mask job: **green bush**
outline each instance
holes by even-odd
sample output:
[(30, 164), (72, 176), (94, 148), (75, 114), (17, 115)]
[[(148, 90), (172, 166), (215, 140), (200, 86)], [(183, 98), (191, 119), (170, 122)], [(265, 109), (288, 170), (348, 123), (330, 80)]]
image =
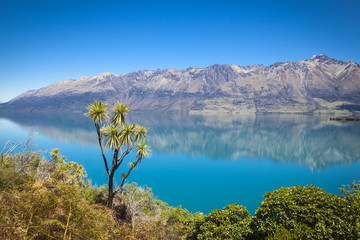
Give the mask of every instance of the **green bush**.
[(193, 232), (189, 237), (189, 239), (244, 239), (251, 234), (250, 224), (251, 220), (249, 213), (244, 206), (240, 206), (236, 204), (230, 204), (222, 210), (214, 210), (210, 213), (206, 215), (199, 216), (189, 223), (190, 227), (192, 228)]
[(122, 202), (126, 203), (132, 214), (133, 220), (138, 220), (138, 224), (119, 223), (118, 219), (114, 219), (114, 212), (105, 206), (108, 192), (106, 187), (94, 188), (86, 178), (86, 173), (82, 166), (74, 162), (67, 162), (65, 157), (60, 155), (59, 149), (55, 149), (51, 152), (52, 160), (47, 160), (37, 153), (23, 153), (11, 155), (0, 155), (0, 237), (6, 239), (135, 239), (180, 239), (187, 235), (188, 229), (182, 223), (167, 224), (167, 217), (161, 218), (162, 212), (169, 208), (166, 204), (154, 198), (151, 188), (137, 186), (135, 183), (126, 185), (123, 192), (119, 196)]
[(59, 151), (57, 158), (50, 161), (44, 159), (39, 153), (25, 153), (10, 155), (1, 155), (0, 161), (0, 236), (5, 239), (83, 239), (85, 235), (89, 239), (111, 239), (113, 234), (112, 230), (115, 226), (115, 222), (112, 217), (110, 212), (106, 207), (99, 205), (90, 205), (89, 203), (94, 201), (95, 194), (88, 196), (88, 201), (84, 196), (86, 192), (99, 192), (89, 186), (89, 184), (84, 180), (85, 172), (82, 167), (76, 163), (69, 163), (65, 161), (65, 157), (60, 156)]
[(185, 223), (191, 220), (193, 216), (187, 209), (183, 209), (180, 205), (179, 207), (168, 207), (163, 211), (162, 212), (162, 217), (166, 222), (169, 225), (177, 224), (181, 223)]
[(323, 190), (312, 185), (306, 186), (297, 186), (289, 188), (283, 187), (277, 190), (265, 194), (264, 200), (256, 211), (255, 218), (252, 223), (252, 227), (255, 233), (253, 238), (263, 239), (267, 237), (274, 237), (274, 235), (282, 233), (296, 234), (301, 229), (300, 234), (301, 239), (356, 239), (356, 231), (352, 217), (352, 210), (348, 200), (344, 197), (339, 196), (328, 193)]
[(343, 186), (343, 188), (340, 188), (340, 191), (343, 195), (348, 201), (350, 206), (350, 211), (349, 220), (352, 222), (355, 234), (355, 235), (359, 240), (360, 238), (360, 181), (356, 182), (355, 180), (352, 185), (347, 186)]
[(99, 239), (106, 238), (111, 236), (111, 229), (115, 224), (110, 214), (106, 212), (106, 207), (96, 208), (87, 204), (81, 196), (79, 189), (75, 186), (68, 185), (60, 183), (55, 185), (40, 181), (36, 181), (33, 185), (29, 185), (28, 188), (21, 191), (16, 191), (2, 192), (0, 195), (0, 202), (2, 212), (0, 221), (3, 228), (1, 233), (2, 237), (10, 239), (28, 238), (35, 239), (47, 239), (51, 238), (60, 239), (82, 239), (84, 235), (89, 239)]

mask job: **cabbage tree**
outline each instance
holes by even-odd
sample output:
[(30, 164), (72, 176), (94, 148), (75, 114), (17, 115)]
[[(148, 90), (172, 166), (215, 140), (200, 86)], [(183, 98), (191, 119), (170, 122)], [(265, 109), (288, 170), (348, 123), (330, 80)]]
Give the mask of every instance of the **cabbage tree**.
[[(147, 130), (145, 127), (135, 124), (130, 124), (126, 122), (126, 114), (128, 113), (129, 109), (127, 104), (117, 102), (109, 113), (106, 104), (100, 101), (99, 102), (95, 100), (94, 103), (88, 106), (87, 111), (85, 115), (93, 121), (97, 132), (98, 142), (101, 152), (106, 172), (108, 176), (108, 207), (112, 208), (113, 203), (113, 199), (116, 193), (122, 189), (126, 180), (134, 168), (145, 158), (149, 156), (149, 148), (146, 144), (146, 136)], [(136, 152), (136, 156), (134, 161), (130, 163), (127, 171), (121, 173), (122, 182), (119, 187), (114, 186), (114, 177), (115, 173), (123, 163), (125, 158), (132, 152)], [(104, 151), (104, 147), (108, 147), (112, 149), (113, 153), (111, 161), (109, 162), (106, 157)]]

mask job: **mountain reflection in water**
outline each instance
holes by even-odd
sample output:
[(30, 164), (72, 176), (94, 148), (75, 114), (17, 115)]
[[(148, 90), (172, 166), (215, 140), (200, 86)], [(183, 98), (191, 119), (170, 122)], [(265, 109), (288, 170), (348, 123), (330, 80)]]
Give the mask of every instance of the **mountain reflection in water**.
[[(148, 143), (154, 153), (179, 154), (184, 154), (188, 156), (203, 156), (215, 160), (237, 160), (243, 158), (254, 160), (267, 159), (276, 162), (301, 164), (313, 169), (322, 169), (332, 165), (345, 164), (350, 164), (360, 159), (360, 123), (330, 122), (328, 116), (292, 115), (267, 114), (255, 115), (238, 115), (224, 114), (190, 115), (186, 113), (159, 114), (143, 113), (132, 113), (127, 117), (130, 123), (139, 123), (149, 128)], [(4, 117), (25, 127), (35, 127), (39, 133), (62, 142), (75, 142), (84, 145), (97, 145), (96, 133), (91, 122), (81, 114), (67, 113), (46, 114), (42, 113), (19, 113), (15, 114), (8, 114)]]

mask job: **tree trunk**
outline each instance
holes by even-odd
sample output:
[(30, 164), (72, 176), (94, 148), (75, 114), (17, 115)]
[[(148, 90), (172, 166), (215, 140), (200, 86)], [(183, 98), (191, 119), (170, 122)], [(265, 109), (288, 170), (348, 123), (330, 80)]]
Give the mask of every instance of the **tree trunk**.
[(109, 176), (109, 180), (108, 185), (109, 189), (108, 190), (109, 194), (108, 199), (108, 206), (111, 210), (113, 206), (114, 191), (113, 188), (113, 180), (114, 174), (112, 171)]

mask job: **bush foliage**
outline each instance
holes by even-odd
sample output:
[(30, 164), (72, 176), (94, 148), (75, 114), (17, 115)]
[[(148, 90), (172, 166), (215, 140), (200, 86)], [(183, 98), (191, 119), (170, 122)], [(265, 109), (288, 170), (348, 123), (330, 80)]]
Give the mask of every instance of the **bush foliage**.
[(356, 239), (356, 232), (355, 223), (351, 216), (352, 206), (344, 196), (339, 196), (328, 193), (323, 190), (312, 185), (306, 186), (297, 186), (289, 188), (283, 187), (274, 191), (266, 193), (264, 200), (256, 211), (255, 218), (253, 222), (254, 228), (258, 238), (263, 238), (267, 236), (279, 235), (281, 233), (303, 239)]
[(340, 189), (341, 195), (334, 195), (312, 185), (283, 188), (264, 194), (264, 200), (256, 211), (255, 216), (251, 216), (244, 206), (231, 204), (220, 210), (213, 210), (210, 214), (192, 213), (180, 207), (171, 207), (156, 198), (149, 187), (139, 187), (134, 183), (125, 185), (124, 190), (117, 195), (114, 200), (115, 207), (112, 211), (106, 205), (108, 191), (105, 186), (94, 188), (86, 178), (86, 173), (82, 166), (76, 163), (67, 161), (56, 148), (51, 153), (51, 159), (45, 159), (40, 152), (0, 153), (0, 236), (5, 239), (360, 239), (360, 181)]
[(86, 178), (86, 173), (82, 166), (74, 162), (67, 162), (56, 148), (51, 153), (51, 159), (47, 160), (39, 153), (0, 154), (0, 233), (1, 239), (137, 239), (178, 239), (186, 235), (187, 227), (182, 224), (166, 224), (166, 218), (162, 216), (161, 212), (168, 208), (166, 204), (154, 198), (150, 188), (139, 187), (135, 184), (125, 185), (124, 192), (117, 197), (125, 204), (128, 214), (131, 214), (131, 221), (116, 218), (114, 212), (105, 206), (108, 192), (106, 187), (93, 188)]

